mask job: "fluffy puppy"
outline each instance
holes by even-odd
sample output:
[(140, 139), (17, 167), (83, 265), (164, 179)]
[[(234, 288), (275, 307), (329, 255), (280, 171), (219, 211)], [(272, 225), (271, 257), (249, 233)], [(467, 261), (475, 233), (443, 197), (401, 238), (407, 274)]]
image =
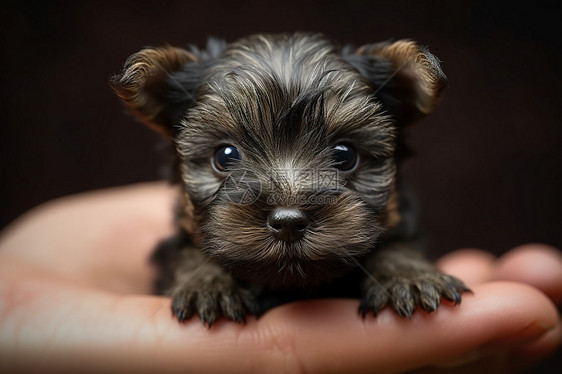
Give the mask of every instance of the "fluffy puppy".
[(416, 248), (411, 205), (398, 180), (397, 171), (403, 148), (402, 129), (433, 111), (447, 82), (438, 61), (427, 49), (407, 40), (365, 45), (359, 48), (342, 47), (319, 34), (298, 33), (277, 35), (254, 35), (230, 44), (211, 38), (205, 50), (166, 47), (144, 49), (127, 59), (122, 73), (111, 78), (112, 89), (141, 120), (174, 141), (177, 153), (177, 171), (183, 192), (178, 213), (178, 235), (161, 243), (152, 259), (160, 269), (156, 290), (173, 296), (172, 311), (181, 322), (197, 312), (204, 324), (210, 326), (221, 316), (242, 322), (247, 314), (257, 315), (282, 302), (311, 297), (346, 296), (360, 298), (360, 313), (375, 313), (389, 303), (400, 316), (411, 316), (417, 306), (434, 312), (443, 297), (458, 304), (467, 289), (460, 280), (440, 272)]

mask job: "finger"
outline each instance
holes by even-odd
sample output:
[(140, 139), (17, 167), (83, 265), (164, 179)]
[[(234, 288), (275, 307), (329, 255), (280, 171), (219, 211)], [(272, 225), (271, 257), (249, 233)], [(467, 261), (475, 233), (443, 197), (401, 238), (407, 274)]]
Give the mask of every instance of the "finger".
[(534, 342), (527, 344), (513, 350), (510, 355), (510, 363), (512, 368), (525, 368), (540, 361), (543, 358), (554, 353), (559, 346), (562, 334), (562, 327), (560, 324), (553, 329), (548, 331)]
[(497, 263), (494, 278), (496, 280), (504, 280), (521, 282), (529, 284), (539, 289), (544, 292), (557, 304), (562, 304), (562, 255), (561, 251), (551, 246), (540, 244), (527, 244), (515, 248), (500, 258)]
[(493, 278), (495, 267), (495, 258), (491, 253), (477, 249), (462, 249), (447, 254), (438, 260), (437, 265), (443, 272), (453, 275), (464, 281), (469, 286), (486, 282)]
[[(474, 286), (475, 296), (467, 295), (460, 308), (442, 307), (434, 314), (418, 313), (410, 320), (399, 319), (389, 310), (364, 323), (348, 324), (345, 329), (336, 321), (337, 315), (326, 316), (319, 310), (308, 311), (297, 306), (285, 320), (295, 322), (300, 333), (293, 341), (295, 351), (300, 361), (310, 372), (328, 370), (344, 372), (362, 371), (367, 369), (377, 371), (400, 371), (428, 365), (440, 365), (445, 362), (450, 364), (451, 360), (459, 362), (493, 354), (498, 350), (504, 350), (514, 345), (519, 346), (533, 341), (559, 325), (556, 309), (543, 294), (528, 286), (509, 283), (497, 283)], [(551, 347), (559, 343), (560, 335), (553, 341), (534, 352), (537, 356), (549, 353)], [(352, 309), (346, 317), (348, 321), (353, 320)]]
[[(360, 372), (369, 370), (378, 372), (399, 371), (447, 362), (452, 358), (461, 358), (494, 353), (494, 349), (505, 349), (513, 344), (522, 346), (537, 339), (556, 328), (559, 322), (555, 307), (544, 295), (531, 287), (510, 283), (481, 284), (474, 287), (475, 296), (467, 295), (460, 307), (442, 305), (437, 312), (429, 314), (419, 311), (410, 319), (402, 319), (386, 308), (375, 318), (362, 319), (357, 314), (357, 300), (322, 300), (294, 303), (275, 308), (258, 320), (250, 319), (245, 326), (222, 320), (208, 331), (195, 317), (182, 326), (172, 317), (167, 298), (147, 296), (126, 297), (100, 292), (91, 292), (85, 295), (75, 289), (60, 287), (56, 291), (40, 282), (18, 286), (18, 301), (8, 300), (13, 306), (10, 311), (2, 313), (2, 360), (6, 367), (25, 370), (35, 363), (30, 358), (41, 357), (44, 371), (54, 370), (96, 372), (125, 368), (131, 372), (180, 371), (219, 372), (228, 366), (230, 372), (263, 372), (263, 368), (300, 372)], [(557, 336), (532, 355), (539, 356), (548, 348), (558, 344), (561, 337)]]
[(160, 240), (172, 235), (172, 207), (175, 200), (175, 190), (166, 183), (147, 183), (135, 185), (90, 192), (53, 201), (31, 211), (12, 224), (3, 234), (0, 243), (0, 256), (14, 256), (41, 270), (50, 270), (54, 273), (82, 282), (88, 281), (108, 290), (129, 293), (145, 293), (151, 290), (152, 270), (148, 263), (149, 254)]

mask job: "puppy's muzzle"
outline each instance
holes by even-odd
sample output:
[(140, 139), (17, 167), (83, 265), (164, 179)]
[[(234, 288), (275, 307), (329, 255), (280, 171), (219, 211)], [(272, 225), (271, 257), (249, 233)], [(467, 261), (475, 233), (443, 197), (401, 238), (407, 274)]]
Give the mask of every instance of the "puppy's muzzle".
[(310, 224), (310, 219), (306, 213), (299, 209), (286, 207), (279, 207), (272, 210), (267, 217), (267, 228), (272, 234), (276, 238), (290, 243), (302, 238), (305, 234)]

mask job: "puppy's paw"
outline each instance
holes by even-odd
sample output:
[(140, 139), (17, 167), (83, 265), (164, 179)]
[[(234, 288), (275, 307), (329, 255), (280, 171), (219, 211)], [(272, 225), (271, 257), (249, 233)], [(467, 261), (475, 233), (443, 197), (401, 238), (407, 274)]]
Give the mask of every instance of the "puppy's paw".
[(462, 293), (471, 291), (458, 278), (435, 271), (416, 272), (406, 275), (399, 275), (378, 280), (368, 278), (359, 309), (364, 318), (370, 311), (375, 315), (389, 303), (401, 317), (411, 317), (417, 305), (428, 312), (436, 311), (442, 298), (452, 301), (455, 305), (461, 303)]
[(203, 324), (210, 328), (216, 321), (219, 317), (225, 317), (236, 322), (245, 323), (246, 315), (259, 315), (259, 310), (258, 305), (254, 296), (250, 291), (237, 285), (231, 278), (222, 279), (192, 280), (176, 288), (172, 296), (172, 312), (178, 319), (178, 321), (182, 322), (188, 319), (196, 313), (198, 313)]

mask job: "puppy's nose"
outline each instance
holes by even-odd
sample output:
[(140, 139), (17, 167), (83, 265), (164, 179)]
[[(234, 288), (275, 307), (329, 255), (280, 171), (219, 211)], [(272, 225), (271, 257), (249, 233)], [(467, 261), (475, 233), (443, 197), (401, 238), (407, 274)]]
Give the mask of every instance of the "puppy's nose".
[(306, 230), (310, 223), (309, 217), (301, 210), (294, 208), (279, 207), (270, 212), (267, 219), (267, 226), (268, 228), (276, 238), (283, 240), (287, 242), (292, 242), (301, 238), (302, 238)]

